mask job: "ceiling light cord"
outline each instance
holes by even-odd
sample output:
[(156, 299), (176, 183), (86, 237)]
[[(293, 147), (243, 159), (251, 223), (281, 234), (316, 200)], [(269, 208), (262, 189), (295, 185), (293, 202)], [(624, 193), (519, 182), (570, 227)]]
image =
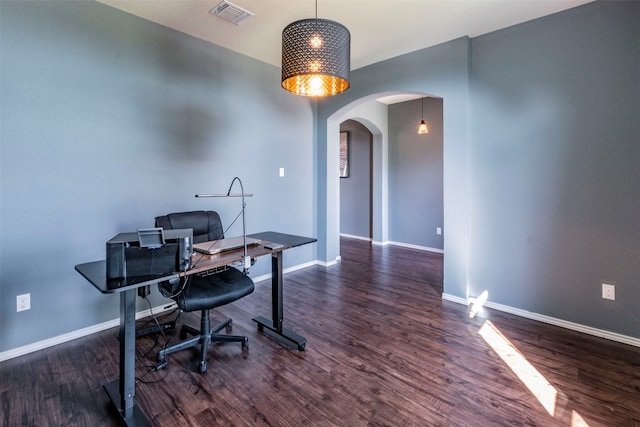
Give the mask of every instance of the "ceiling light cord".
[(421, 101), (422, 111), (421, 120), (418, 127), (418, 134), (428, 134), (429, 132), (428, 127), (425, 121), (424, 120), (424, 97), (422, 97)]

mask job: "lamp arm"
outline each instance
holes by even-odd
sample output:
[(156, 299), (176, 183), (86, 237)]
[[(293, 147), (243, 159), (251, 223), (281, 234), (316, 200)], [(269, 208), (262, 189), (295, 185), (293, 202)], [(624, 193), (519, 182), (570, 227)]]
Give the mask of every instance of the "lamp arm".
[(227, 192), (227, 196), (231, 195), (231, 190), (233, 186), (236, 181), (238, 182), (241, 188), (242, 208), (242, 216), (243, 238), (243, 246), (244, 252), (243, 254), (245, 274), (248, 268), (247, 264), (248, 252), (246, 240), (246, 229), (245, 210), (246, 206), (245, 201), (245, 195), (243, 185), (241, 179), (238, 177), (234, 177)]
[[(251, 264), (251, 260), (248, 256), (248, 252), (246, 240), (246, 231), (245, 208), (246, 208), (245, 197), (250, 197), (254, 195), (250, 194), (245, 194), (243, 186), (241, 179), (238, 177), (234, 177), (232, 181), (226, 194), (196, 194), (195, 197), (236, 197), (240, 196), (242, 199), (242, 211), (241, 209), (242, 217), (243, 239), (244, 254), (243, 252), (244, 270), (246, 275), (248, 270)], [(231, 193), (233, 186), (236, 181), (238, 182), (241, 188), (241, 195)]]

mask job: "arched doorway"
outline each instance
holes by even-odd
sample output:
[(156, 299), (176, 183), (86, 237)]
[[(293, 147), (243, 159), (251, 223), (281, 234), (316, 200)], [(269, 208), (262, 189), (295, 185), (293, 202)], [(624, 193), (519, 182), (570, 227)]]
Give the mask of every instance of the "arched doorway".
[[(417, 125), (421, 119), (420, 99), (425, 96), (437, 99), (431, 95), (417, 92), (411, 93), (386, 92), (381, 94), (372, 95), (347, 105), (327, 119), (327, 172), (328, 176), (327, 195), (329, 203), (328, 215), (334, 215), (337, 226), (333, 231), (337, 244), (341, 226), (341, 179), (333, 170), (338, 171), (340, 124), (350, 120), (359, 123), (371, 133), (372, 144), (370, 158), (371, 169), (370, 232), (366, 233), (376, 245), (391, 243), (443, 251), (443, 185), (443, 165), (442, 98), (435, 103), (439, 111), (435, 116), (429, 142), (412, 140), (417, 137)], [(438, 149), (428, 155), (437, 157), (435, 171), (438, 177), (422, 179), (427, 161), (422, 157), (424, 148), (438, 145)], [(430, 184), (438, 197), (429, 197), (427, 207), (416, 205), (423, 197)], [(433, 215), (424, 215), (427, 208), (438, 212)], [(396, 119), (390, 119), (390, 111), (394, 111)], [(393, 98), (393, 101), (381, 102), (381, 100)], [(398, 161), (409, 162), (399, 166)], [(407, 232), (407, 226), (415, 227)], [(416, 231), (415, 225), (423, 227)], [(394, 200), (390, 207), (390, 196)]]
[(364, 125), (355, 120), (350, 120), (340, 123), (340, 155), (341, 159), (340, 188), (340, 236), (370, 241), (372, 240), (373, 232), (372, 211), (373, 187), (372, 183), (373, 135)]

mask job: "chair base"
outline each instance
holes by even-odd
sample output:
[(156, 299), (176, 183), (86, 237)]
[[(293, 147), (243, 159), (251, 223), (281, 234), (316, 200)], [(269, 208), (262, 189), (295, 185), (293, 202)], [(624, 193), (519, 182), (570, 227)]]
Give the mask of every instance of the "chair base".
[[(199, 370), (202, 374), (207, 371), (206, 354), (210, 344), (215, 343), (240, 342), (243, 350), (248, 349), (248, 337), (244, 336), (220, 334), (218, 332), (225, 328), (230, 332), (232, 327), (232, 320), (228, 319), (219, 323), (212, 328), (210, 326), (209, 310), (202, 310), (201, 323), (201, 330), (185, 325), (183, 325), (180, 331), (180, 337), (183, 341), (167, 347), (159, 351), (157, 357), (157, 369), (162, 369), (166, 367), (165, 356), (169, 354), (196, 346), (200, 346), (200, 355)], [(193, 335), (192, 338), (184, 340), (188, 334)]]

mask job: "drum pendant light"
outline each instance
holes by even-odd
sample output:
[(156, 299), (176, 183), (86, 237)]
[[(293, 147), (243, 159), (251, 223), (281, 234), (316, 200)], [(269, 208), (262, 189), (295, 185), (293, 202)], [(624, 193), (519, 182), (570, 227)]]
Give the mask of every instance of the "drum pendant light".
[(316, 18), (296, 21), (285, 27), (282, 33), (282, 79), (281, 84), (284, 89), (297, 95), (317, 97), (337, 94), (349, 89), (350, 59), (350, 34), (347, 28), (334, 21), (317, 18), (317, 0), (316, 2)]

